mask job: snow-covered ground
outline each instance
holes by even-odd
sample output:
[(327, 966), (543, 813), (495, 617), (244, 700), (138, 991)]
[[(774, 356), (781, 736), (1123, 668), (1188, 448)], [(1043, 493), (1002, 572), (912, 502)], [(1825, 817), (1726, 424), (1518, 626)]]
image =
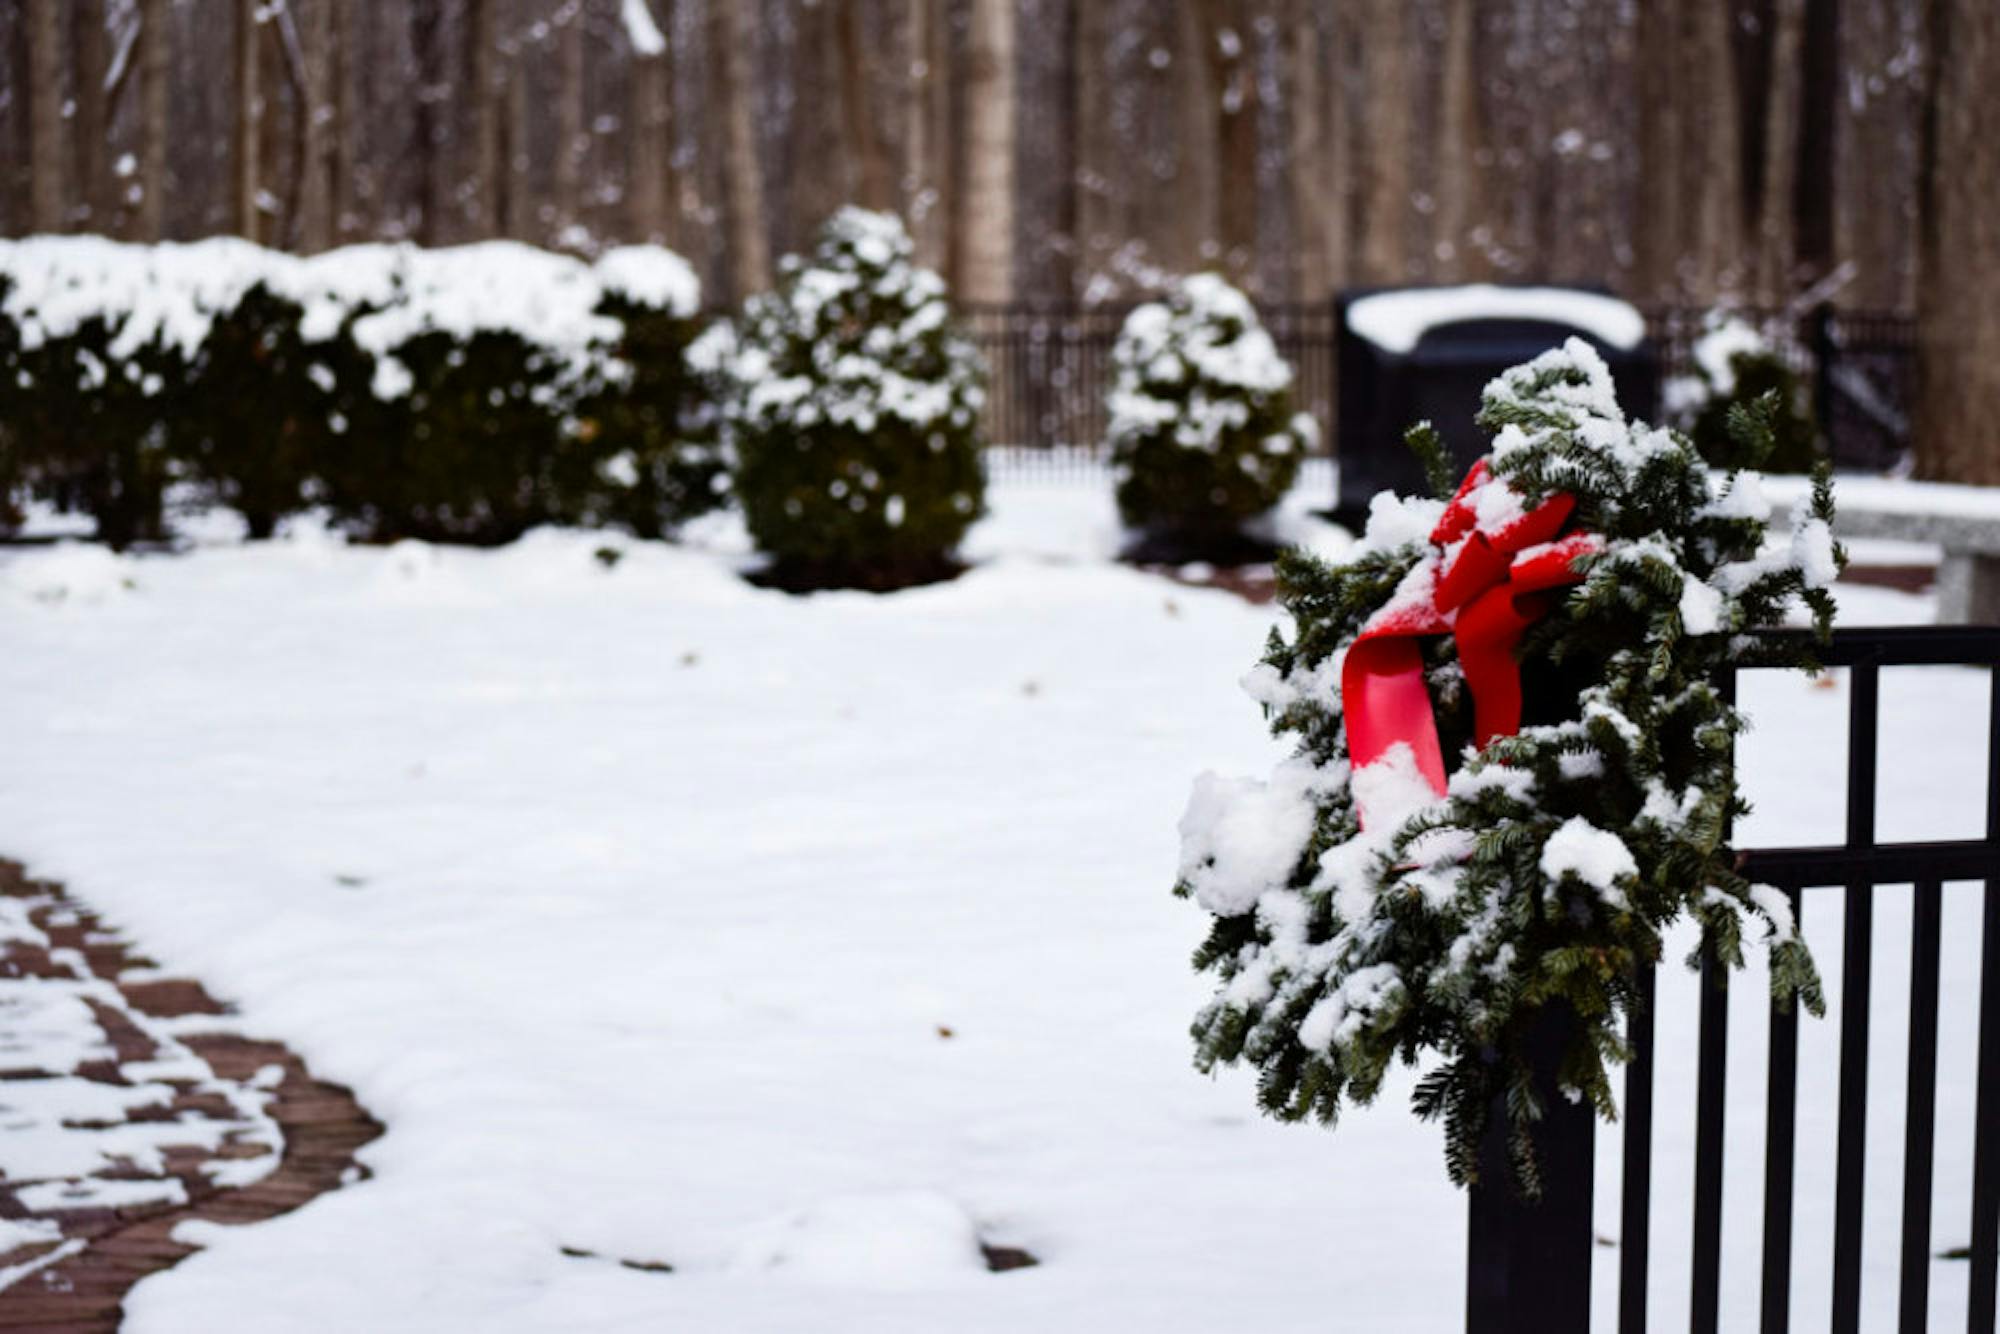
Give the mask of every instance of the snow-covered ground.
[[(792, 597), (743, 583), (741, 531), (713, 520), (681, 547), (545, 532), (503, 550), (348, 549), (306, 525), (278, 543), (129, 558), (78, 545), (0, 553), (0, 850), (67, 884), (173, 971), (193, 972), (389, 1123), (363, 1154), (374, 1179), (243, 1231), (203, 1229), (207, 1249), (133, 1292), (134, 1331), (696, 1330), (1439, 1331), (1461, 1318), (1464, 1202), (1445, 1181), (1436, 1131), (1406, 1113), (1407, 1080), (1333, 1133), (1260, 1121), (1246, 1079), (1194, 1074), (1185, 1029), (1206, 988), (1186, 966), (1204, 915), (1171, 897), (1177, 816), (1198, 771), (1265, 773), (1277, 753), (1238, 686), (1277, 612), (1110, 564), (1118, 530), (1103, 487), (1002, 483), (968, 547), (980, 564), (956, 583), (897, 594)], [(1885, 679), (1884, 833), (1962, 834), (1978, 821), (1987, 683), (1979, 673), (1932, 669)], [(1745, 687), (1760, 728), (1744, 757), (1761, 807), (1745, 838), (1783, 842), (1837, 835), (1845, 689), (1774, 677)], [(1888, 891), (1879, 910), (1866, 1299), (1874, 1328), (1893, 1306), (1908, 891)], [(1978, 923), (1970, 887), (1948, 900), (1936, 1249), (1965, 1244)], [(1663, 990), (1654, 1250), (1659, 1328), (1685, 1309), (1693, 987), (1673, 972)], [(1830, 1228), (1834, 1019), (1804, 1029), (1797, 1328), (1823, 1327)], [(1735, 1325), (1754, 1306), (1758, 1172), (1731, 1176), (1724, 1296)], [(1761, 1135), (1761, 1008), (1747, 979), (1732, 1039), (1731, 1134)], [(1928, 620), (1925, 599), (1842, 587), (1848, 623)], [(1804, 926), (1838, 995), (1838, 915), (1809, 898)], [(1936, 1264), (1937, 1320), (1963, 1320), (1966, 1264)], [(1616, 1240), (1615, 1135), (1606, 1134), (1599, 1231)], [(1032, 1250), (1039, 1267), (987, 1274), (978, 1241)], [(1284, 526), (1334, 547), (1302, 514), (1331, 491), (1311, 475)], [(1616, 1250), (1598, 1265), (1607, 1321)]]

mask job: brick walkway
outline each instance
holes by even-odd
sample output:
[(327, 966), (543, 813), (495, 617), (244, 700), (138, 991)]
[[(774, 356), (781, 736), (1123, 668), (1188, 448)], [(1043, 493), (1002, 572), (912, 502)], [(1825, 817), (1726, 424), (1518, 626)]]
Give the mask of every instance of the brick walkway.
[(244, 1037), (223, 1007), (194, 982), (163, 977), (56, 886), (27, 880), (17, 864), (0, 861), (0, 1330), (115, 1330), (124, 1295), (137, 1280), (173, 1264), (197, 1248), (175, 1230), (190, 1219), (229, 1226), (266, 1220), (365, 1176), (352, 1153), (382, 1132), (346, 1089), (312, 1079), (299, 1058), (278, 1044)]

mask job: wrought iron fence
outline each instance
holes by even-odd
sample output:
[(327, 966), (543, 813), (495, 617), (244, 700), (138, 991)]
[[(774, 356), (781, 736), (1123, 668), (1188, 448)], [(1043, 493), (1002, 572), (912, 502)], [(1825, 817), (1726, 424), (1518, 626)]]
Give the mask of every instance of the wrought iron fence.
[[(967, 306), (960, 312), (966, 331), (988, 361), (989, 375), (986, 439), (1000, 446), (1099, 450), (1106, 436), (1106, 395), (1112, 375), (1111, 350), (1131, 306), (1011, 304)], [(1336, 315), (1331, 303), (1266, 304), (1259, 312), (1280, 353), (1294, 369), (1298, 408), (1312, 414), (1325, 432), (1334, 418)]]
[[(1036, 449), (1100, 450), (1105, 437), (1105, 397), (1111, 374), (1111, 348), (1130, 307), (1049, 304), (967, 306), (960, 314), (991, 368), (985, 438), (997, 445)], [(1893, 465), (1908, 448), (1908, 421), (1914, 393), (1915, 323), (1906, 315), (1818, 308), (1806, 310), (1743, 308), (1733, 313), (1760, 331), (1781, 358), (1810, 386), (1815, 413), (1834, 458), (1841, 466), (1877, 470)], [(1299, 407), (1319, 421), (1324, 451), (1337, 455), (1336, 420), (1338, 322), (1333, 303), (1270, 303), (1259, 310), (1277, 347), (1295, 371)], [(1706, 308), (1664, 307), (1646, 313), (1665, 381), (1695, 374), (1695, 348), (1710, 313)]]
[[(1842, 917), (1837, 1083), (1829, 1294), (1831, 1334), (1857, 1334), (1862, 1328), (1864, 1180), (1882, 1181), (1886, 1163), (1869, 1160), (1870, 1084), (1901, 1075), (1904, 1107), (1895, 1329), (1914, 1334), (1930, 1329), (1934, 1215), (1954, 1230), (1969, 1225), (1966, 1332), (1993, 1334), (2000, 1241), (2000, 628), (1918, 627), (1840, 631), (1821, 660), (1850, 671), (1845, 839), (1835, 846), (1744, 850), (1743, 873), (1786, 894), (1797, 921), (1804, 894), (1838, 896)], [(1761, 1235), (1742, 1252), (1759, 1266), (1758, 1331), (1789, 1334), (1800, 1246), (1794, 1223), (1798, 1176), (1799, 1022), (1797, 1011), (1769, 1006), (1762, 1142), (1726, 1134), (1731, 997), (1727, 970), (1703, 966), (1698, 1003), (1689, 1330), (1715, 1334), (1720, 1321), (1725, 1153), (1736, 1175), (1762, 1182)], [(1558, 1115), (1538, 1139), (1554, 1186), (1537, 1206), (1514, 1201), (1504, 1186), (1473, 1188), (1467, 1284), (1468, 1334), (1585, 1334), (1589, 1318), (1594, 1120), (1551, 1095)], [(1983, 667), (1993, 674), (1985, 743), (1985, 835), (1946, 842), (1884, 842), (1876, 834), (1881, 669), (1938, 665)], [(1977, 1020), (1970, 1213), (1940, 1213), (1935, 1186), (1943, 886), (1970, 881), (1983, 893), (1978, 991), (1951, 1001), (1975, 1008)], [(1617, 1297), (1619, 1334), (1648, 1334), (1655, 1168), (1655, 988), (1651, 969), (1641, 978), (1644, 1000), (1630, 1018), (1624, 1103)], [(1877, 890), (1905, 884), (1914, 892), (1907, 1006), (1871, 994)], [(1908, 1033), (1908, 1055), (1901, 1071), (1870, 1067), (1870, 1041), (1892, 1025)]]

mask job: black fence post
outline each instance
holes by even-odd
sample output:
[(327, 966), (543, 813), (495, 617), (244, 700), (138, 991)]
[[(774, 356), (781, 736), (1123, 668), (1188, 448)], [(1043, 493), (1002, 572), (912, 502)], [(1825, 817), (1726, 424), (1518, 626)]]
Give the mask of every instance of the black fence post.
[[(1541, 1197), (1529, 1202), (1517, 1192), (1507, 1150), (1508, 1125), (1504, 1098), (1495, 1098), (1481, 1145), (1478, 1182), (1470, 1191), (1466, 1334), (1589, 1334), (1594, 1229), (1592, 1216), (1596, 1111), (1587, 1099), (1570, 1100), (1559, 1088), (1558, 1073), (1564, 1051), (1578, 1032), (1578, 1017), (1565, 1003), (1547, 1006), (1529, 1029), (1524, 1046), (1544, 1115), (1531, 1132), (1541, 1179)], [(1599, 673), (1597, 666), (1576, 658), (1560, 665), (1544, 662), (1523, 665), (1522, 725), (1555, 724), (1575, 714), (1580, 693)]]
[(1530, 1202), (1516, 1190), (1507, 1152), (1508, 1129), (1504, 1099), (1495, 1098), (1481, 1146), (1479, 1180), (1470, 1190), (1466, 1322), (1466, 1334), (1589, 1334), (1590, 1319), (1595, 1113), (1588, 1100), (1571, 1101), (1557, 1089), (1556, 1069), (1577, 1021), (1568, 1012), (1551, 1009), (1531, 1031), (1526, 1044), (1546, 1112), (1533, 1131), (1541, 1177), (1541, 1196)]

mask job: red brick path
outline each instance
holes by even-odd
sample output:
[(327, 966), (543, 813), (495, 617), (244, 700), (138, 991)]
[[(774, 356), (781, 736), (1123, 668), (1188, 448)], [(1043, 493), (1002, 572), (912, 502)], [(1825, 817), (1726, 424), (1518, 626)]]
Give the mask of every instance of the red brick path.
[[(242, 1037), (222, 1007), (195, 982), (164, 979), (55, 885), (28, 880), (19, 865), (0, 860), (0, 894), (15, 913), (26, 908), (27, 937), (0, 942), (0, 998), (27, 979), (49, 979), (67, 994), (83, 994), (110, 1055), (100, 1052), (71, 1071), (0, 1068), (0, 1134), (6, 1133), (12, 1107), (32, 1104), (7, 1092), (16, 1081), (69, 1077), (112, 1086), (147, 1086), (163, 1099), (127, 1112), (127, 1124), (168, 1121), (195, 1126), (212, 1147), (167, 1144), (158, 1166), (114, 1161), (73, 1186), (85, 1196), (129, 1183), (158, 1195), (179, 1181), (187, 1202), (62, 1208), (47, 1201), (64, 1183), (40, 1183), (37, 1209), (20, 1199), (38, 1183), (0, 1178), (0, 1219), (44, 1218), (60, 1226), (62, 1238), (18, 1246), (0, 1258), (0, 1332), (115, 1330), (124, 1296), (137, 1280), (176, 1263), (197, 1248), (172, 1239), (175, 1226), (190, 1219), (237, 1226), (266, 1220), (365, 1176), (352, 1153), (382, 1132), (346, 1089), (313, 1079), (298, 1057), (279, 1044)], [(216, 1182), (203, 1166), (269, 1157), (272, 1121), (284, 1141), (274, 1171), (236, 1189)], [(129, 1063), (164, 1060), (164, 1065), (126, 1072)], [(0, 1051), (5, 1051), (7, 1013), (0, 1008)], [(243, 1107), (262, 1101), (261, 1116), (245, 1117)], [(0, 1054), (0, 1067), (20, 1058)]]

